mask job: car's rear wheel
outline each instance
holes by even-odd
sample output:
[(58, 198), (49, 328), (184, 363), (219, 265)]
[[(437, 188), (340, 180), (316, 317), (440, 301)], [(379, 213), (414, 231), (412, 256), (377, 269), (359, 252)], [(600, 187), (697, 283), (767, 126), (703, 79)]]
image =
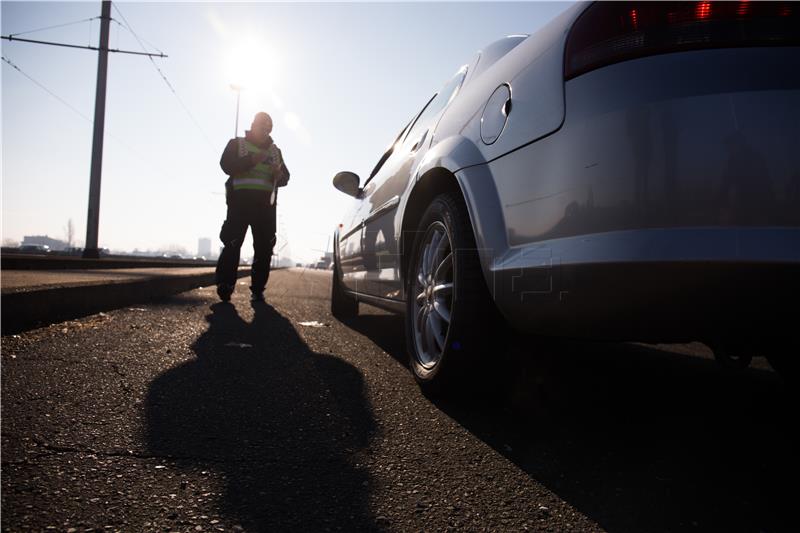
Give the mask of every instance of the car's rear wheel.
[(470, 223), (463, 200), (455, 194), (444, 194), (435, 198), (421, 219), (413, 246), (406, 277), (406, 336), (411, 370), (420, 386), (429, 394), (458, 389), (463, 385), (474, 383), (481, 365), (490, 363), (483, 354), (491, 342), (496, 313), (484, 281)]
[(334, 262), (331, 297), (331, 314), (336, 318), (340, 320), (356, 317), (358, 314), (358, 301), (353, 296), (349, 295), (345, 292), (340, 279), (340, 274), (338, 266)]

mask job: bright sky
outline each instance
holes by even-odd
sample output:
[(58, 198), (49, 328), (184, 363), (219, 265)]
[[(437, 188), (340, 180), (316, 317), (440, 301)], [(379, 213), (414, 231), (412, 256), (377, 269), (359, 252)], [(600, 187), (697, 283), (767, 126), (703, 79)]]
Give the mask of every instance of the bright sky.
[[(508, 34), (533, 33), (567, 7), (565, 3), (352, 3), (348, 4), (200, 3), (118, 3), (111, 16), (122, 23), (122, 15), (151, 52), (155, 46), (170, 57), (154, 60), (177, 92), (177, 99), (147, 57), (110, 53), (99, 234), (100, 246), (114, 250), (155, 249), (176, 245), (196, 254), (198, 237), (210, 237), (217, 251), (219, 228), (225, 216), (224, 180), (217, 161), (234, 128), (236, 95), (228, 85), (237, 82), (247, 86), (241, 95), (240, 136), (258, 110), (270, 112), (275, 124), (273, 134), (291, 173), (290, 185), (280, 191), (279, 206), (280, 231), (289, 243), (287, 250), (296, 261), (309, 262), (319, 256), (353, 199), (333, 189), (331, 181), (336, 171), (351, 170), (365, 178), (395, 135), (441, 85), (480, 48)], [(74, 220), (76, 240), (82, 245), (85, 237), (97, 62), (97, 52), (2, 40), (2, 55), (75, 109), (64, 104), (4, 62), (2, 68), (2, 238), (20, 241), (24, 235), (46, 234), (63, 240), (68, 219)], [(3, 35), (99, 16), (100, 3), (1, 2)], [(99, 20), (22, 35), (26, 38), (98, 46)], [(111, 48), (142, 50), (133, 35), (118, 24), (111, 23)], [(242, 256), (252, 254), (249, 236)]]

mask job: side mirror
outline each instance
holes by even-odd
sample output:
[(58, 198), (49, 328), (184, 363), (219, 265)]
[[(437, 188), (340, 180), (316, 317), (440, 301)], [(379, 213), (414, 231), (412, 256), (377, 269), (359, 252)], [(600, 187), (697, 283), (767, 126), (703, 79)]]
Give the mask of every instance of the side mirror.
[(361, 190), (359, 186), (360, 179), (358, 175), (352, 172), (344, 171), (336, 174), (333, 179), (333, 184), (335, 188), (351, 196), (356, 197), (360, 194)]

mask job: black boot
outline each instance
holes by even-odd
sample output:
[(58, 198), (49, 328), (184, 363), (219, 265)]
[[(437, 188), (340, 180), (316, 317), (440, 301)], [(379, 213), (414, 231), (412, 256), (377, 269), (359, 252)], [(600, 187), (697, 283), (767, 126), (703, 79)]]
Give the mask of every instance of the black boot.
[(234, 287), (230, 285), (224, 284), (217, 284), (217, 293), (221, 301), (225, 302), (229, 302), (234, 289)]
[(251, 291), (251, 302), (265, 302), (265, 298), (264, 295), (263, 290), (261, 291)]

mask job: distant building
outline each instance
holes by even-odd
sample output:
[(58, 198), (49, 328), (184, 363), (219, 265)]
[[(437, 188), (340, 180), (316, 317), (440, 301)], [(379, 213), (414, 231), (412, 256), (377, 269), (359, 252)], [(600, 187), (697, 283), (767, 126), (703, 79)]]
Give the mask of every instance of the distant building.
[(46, 236), (24, 236), (21, 246), (32, 245), (47, 246), (54, 251), (62, 251), (70, 248), (67, 242), (51, 238), (45, 235)]
[(210, 259), (211, 257), (211, 239), (207, 238), (198, 238), (198, 250), (197, 255)]

